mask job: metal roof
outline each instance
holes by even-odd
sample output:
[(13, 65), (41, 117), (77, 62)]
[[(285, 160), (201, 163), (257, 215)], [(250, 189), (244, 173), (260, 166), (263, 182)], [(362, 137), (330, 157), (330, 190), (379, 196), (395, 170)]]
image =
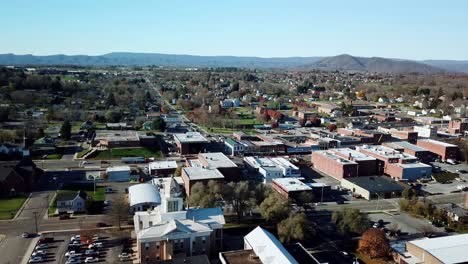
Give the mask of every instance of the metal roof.
[(276, 237), (269, 232), (262, 228), (258, 226), (252, 231), (244, 237), (245, 243), (248, 244), (263, 263), (274, 264), (299, 264), (292, 256), (284, 247)]
[(457, 235), (434, 238), (427, 238), (408, 242), (426, 251), (439, 260), (443, 263), (463, 263), (468, 261), (468, 234), (460, 234), (462, 235)]
[(157, 186), (148, 183), (144, 183), (142, 184), (138, 184), (128, 187), (130, 206), (133, 206), (139, 204), (149, 203), (160, 204), (161, 202), (160, 194), (158, 190)]

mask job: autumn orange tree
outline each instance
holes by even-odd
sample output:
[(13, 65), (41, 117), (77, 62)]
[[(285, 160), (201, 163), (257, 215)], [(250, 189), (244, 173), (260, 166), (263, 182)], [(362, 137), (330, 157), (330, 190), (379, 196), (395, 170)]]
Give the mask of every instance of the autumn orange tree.
[(372, 258), (385, 257), (388, 253), (390, 249), (389, 242), (385, 234), (382, 230), (375, 228), (370, 228), (363, 233), (362, 237), (359, 242), (358, 252), (360, 252)]

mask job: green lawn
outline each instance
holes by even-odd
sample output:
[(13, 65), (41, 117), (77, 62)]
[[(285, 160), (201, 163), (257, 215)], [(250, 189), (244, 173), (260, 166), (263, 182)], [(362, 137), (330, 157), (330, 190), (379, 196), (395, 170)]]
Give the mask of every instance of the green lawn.
[(0, 199), (0, 220), (12, 219), (17, 212), (23, 204), (27, 198), (29, 196), (25, 195), (20, 195), (20, 196), (12, 198)]
[(51, 160), (55, 160), (60, 159), (62, 158), (62, 154), (51, 154), (47, 155), (46, 159)]
[(90, 151), (90, 149), (88, 148), (84, 148), (84, 149), (77, 153), (77, 157), (80, 158), (82, 157)]
[[(105, 187), (103, 186), (96, 186), (96, 192), (94, 192), (94, 186), (90, 184), (88, 188), (83, 189), (87, 194), (90, 197), (95, 201), (101, 201), (101, 202), (105, 200)], [(58, 194), (67, 193), (75, 193), (80, 189), (77, 185), (75, 189), (74, 186), (67, 186), (66, 189), (60, 190), (57, 192), (57, 196)], [(53, 200), (48, 209), (49, 215), (54, 215), (56, 211), (56, 195)]]
[(447, 183), (451, 182), (456, 179), (459, 175), (455, 173), (447, 172), (443, 172), (441, 173), (433, 173), (432, 176), (437, 182), (442, 183)]
[(98, 151), (96, 155), (93, 159), (101, 160), (104, 159), (119, 159), (123, 157), (143, 157), (147, 158), (151, 157), (160, 158), (162, 157), (162, 153), (159, 151), (154, 151), (147, 148), (128, 148), (122, 149), (124, 148), (120, 149), (111, 149), (102, 151)]

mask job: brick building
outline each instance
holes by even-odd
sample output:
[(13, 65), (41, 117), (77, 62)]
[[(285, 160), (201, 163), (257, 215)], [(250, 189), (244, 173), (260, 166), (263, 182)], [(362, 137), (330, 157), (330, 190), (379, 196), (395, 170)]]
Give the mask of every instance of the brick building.
[(405, 153), (401, 153), (398, 151), (388, 147), (376, 145), (366, 145), (357, 147), (358, 151), (370, 156), (377, 158), (377, 168), (378, 174), (383, 173), (397, 180), (406, 180), (413, 181), (420, 178), (426, 178), (431, 176), (432, 170), (431, 166), (422, 163), (414, 156)]
[(410, 143), (405, 141), (400, 141), (396, 142), (388, 142), (383, 144), (383, 145), (404, 153), (417, 157), (421, 162), (426, 163), (431, 162), (433, 159), (433, 154), (429, 151), (426, 149), (416, 145)]
[(290, 199), (295, 199), (299, 198), (302, 193), (313, 193), (313, 189), (310, 186), (303, 182), (298, 178), (276, 178), (272, 180), (272, 188), (276, 191), (281, 195), (287, 199), (292, 198)]
[(468, 130), (468, 122), (465, 120), (451, 120), (448, 125), (448, 132), (451, 134), (464, 134), (466, 130), (467, 132)]
[(174, 134), (174, 139), (177, 146), (178, 151), (181, 155), (196, 154), (205, 150), (206, 146), (209, 142), (204, 136), (197, 132), (188, 132), (184, 134)]
[(349, 148), (338, 148), (329, 150), (333, 152), (337, 155), (345, 159), (356, 162), (358, 165), (358, 176), (367, 176), (376, 175), (377, 173), (377, 159), (373, 157), (369, 156), (357, 151), (353, 150)]
[(206, 169), (199, 167), (186, 167), (182, 169), (181, 176), (184, 183), (184, 186), (187, 196), (190, 196), (192, 186), (198, 182), (203, 182), (201, 183), (206, 184), (211, 180), (217, 182), (221, 187), (224, 183), (224, 177), (219, 170), (215, 169)]
[(457, 160), (459, 148), (455, 145), (435, 140), (429, 139), (420, 139), (417, 141), (417, 145), (421, 147), (426, 149), (434, 154), (439, 158), (444, 161), (448, 159), (450, 159)]
[(351, 161), (347, 159), (341, 157), (337, 155), (331, 151), (316, 151), (312, 153), (311, 160), (314, 168), (338, 180), (347, 177), (354, 177), (358, 176), (358, 165), (355, 161)]

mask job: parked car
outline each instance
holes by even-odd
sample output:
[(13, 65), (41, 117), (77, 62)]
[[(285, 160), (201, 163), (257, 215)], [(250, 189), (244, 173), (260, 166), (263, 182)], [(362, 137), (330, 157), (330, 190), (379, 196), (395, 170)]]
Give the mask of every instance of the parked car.
[(79, 235), (75, 235), (71, 237), (70, 240), (70, 241), (74, 241), (82, 239), (81, 238), (81, 236)]
[(75, 241), (77, 240), (73, 241), (68, 244), (69, 246), (70, 248), (70, 246), (81, 247), (82, 245), (81, 241)]
[(60, 214), (59, 217), (60, 220), (63, 220), (70, 219), (70, 214)]
[(29, 259), (29, 263), (41, 263), (43, 260), (43, 258), (39, 256), (35, 256), (37, 257), (33, 257)]
[(31, 256), (34, 257), (45, 257), (47, 254), (47, 252), (43, 250), (36, 250), (38, 251), (34, 251)]
[(39, 244), (34, 248), (37, 250), (48, 249), (49, 248), (48, 244)]
[(454, 165), (458, 164), (457, 161), (456, 161), (452, 159), (447, 159), (446, 162), (448, 164)]
[(69, 251), (65, 253), (65, 256), (71, 258), (75, 258), (83, 256), (81, 255), (83, 254), (77, 251), (73, 250), (74, 251)]
[(81, 259), (79, 258), (71, 258), (67, 260), (66, 264), (81, 264)]
[(468, 171), (463, 169), (460, 169), (456, 170), (456, 171), (461, 174), (465, 174), (468, 173)]
[(44, 237), (39, 239), (39, 243), (50, 243), (54, 242), (54, 238), (52, 237)]
[(119, 254), (119, 259), (122, 261), (130, 260), (132, 259), (132, 255), (131, 254), (126, 252), (121, 252), (123, 253)]
[(103, 222), (98, 222), (96, 225), (96, 227), (107, 227), (112, 226), (108, 224)]
[(23, 232), (21, 236), (23, 237), (21, 238), (29, 238), (33, 237), (33, 234), (32, 233), (24, 232)]
[(89, 249), (85, 251), (85, 255), (89, 256), (98, 255), (99, 253), (99, 252), (93, 249)]
[(95, 257), (88, 257), (85, 259), (85, 263), (92, 263), (99, 262), (99, 258)]
[(114, 191), (112, 188), (108, 187), (105, 189), (105, 193), (110, 194), (108, 193), (113, 193)]
[(95, 242), (91, 243), (88, 247), (90, 249), (98, 248), (102, 248), (103, 247), (103, 243), (101, 242)]

